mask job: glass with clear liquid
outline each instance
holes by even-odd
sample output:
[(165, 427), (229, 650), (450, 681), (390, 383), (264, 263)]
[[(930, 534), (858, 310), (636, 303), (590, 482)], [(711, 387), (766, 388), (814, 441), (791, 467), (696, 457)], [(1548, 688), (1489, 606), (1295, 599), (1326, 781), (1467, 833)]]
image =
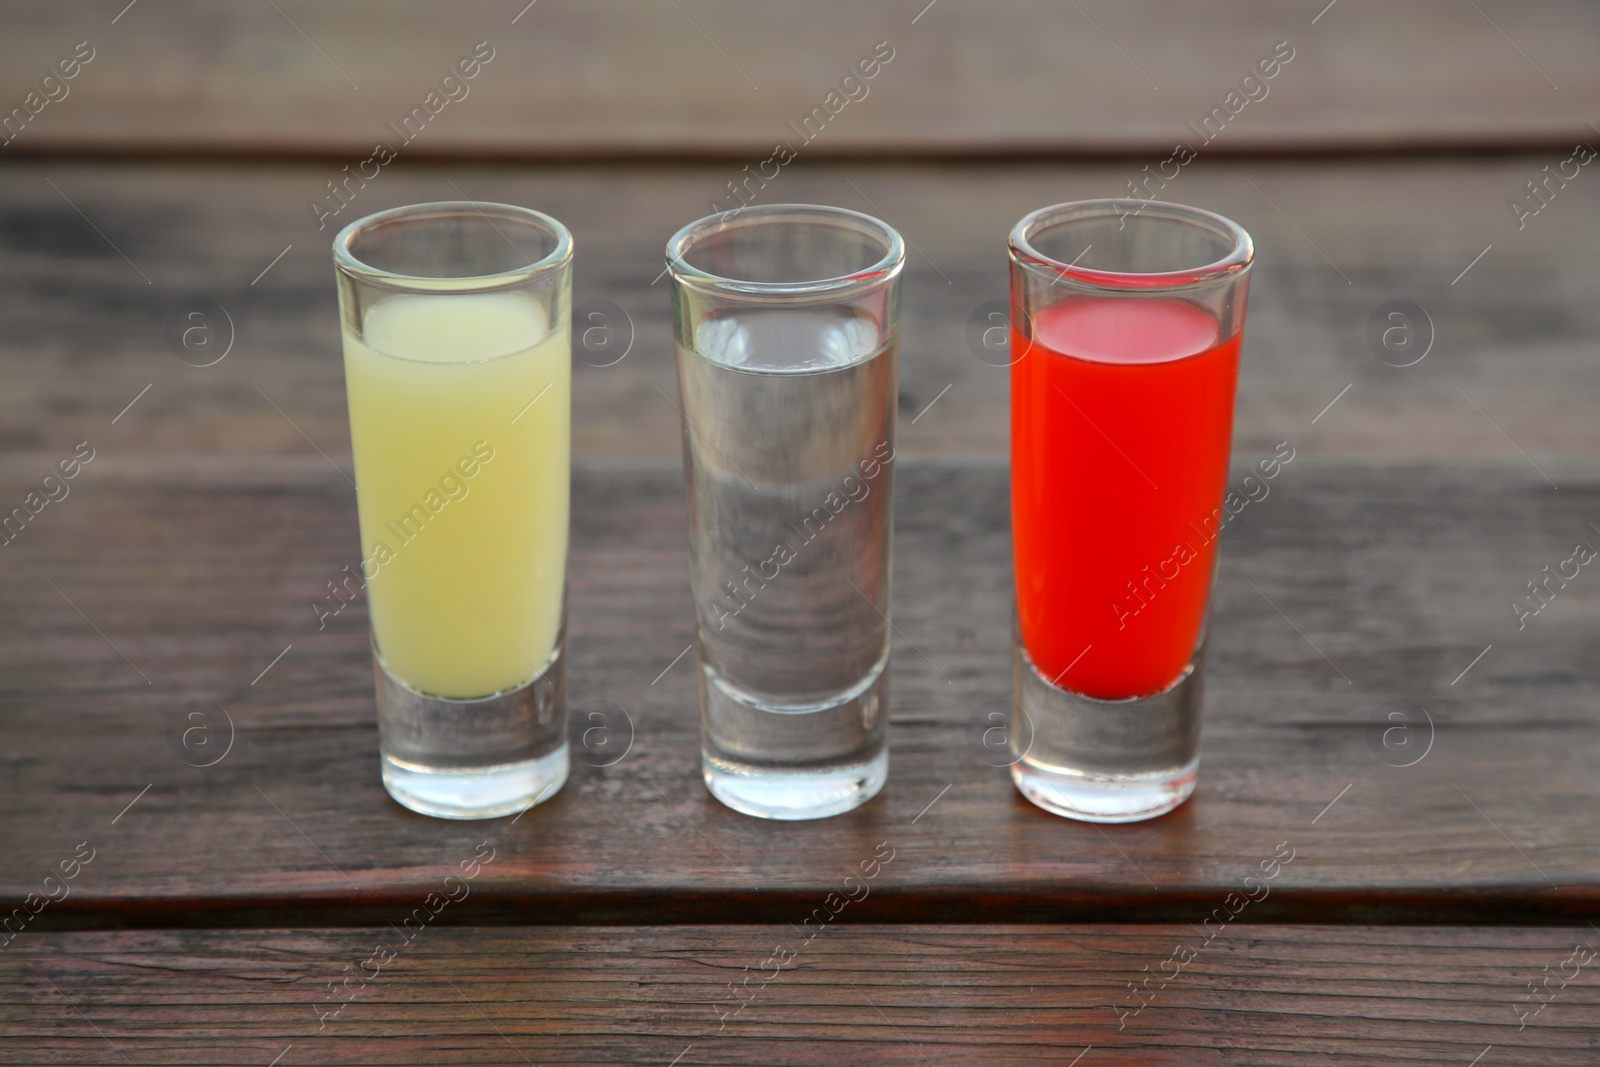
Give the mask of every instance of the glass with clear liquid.
[(886, 779), (892, 506), (897, 352), (897, 286), (903, 255), (899, 235), (878, 220), (836, 208), (775, 206), (704, 219), (680, 231), (668, 248), (676, 309), (677, 361), (690, 527), (691, 580), (696, 606), (704, 774), (708, 787), (723, 803), (747, 814), (780, 819), (817, 818), (849, 810), (874, 797)]

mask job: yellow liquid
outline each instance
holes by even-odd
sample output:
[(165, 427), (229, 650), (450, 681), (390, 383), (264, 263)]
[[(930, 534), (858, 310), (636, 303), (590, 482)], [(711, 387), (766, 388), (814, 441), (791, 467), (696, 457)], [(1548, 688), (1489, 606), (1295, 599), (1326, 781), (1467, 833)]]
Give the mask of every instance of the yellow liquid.
[(551, 330), (541, 306), (523, 293), (387, 296), (365, 310), (364, 337), (343, 336), (363, 563), (376, 649), (391, 675), (421, 692), (457, 699), (481, 697), (515, 687), (538, 675), (555, 650), (562, 619), (569, 516), (570, 428), (570, 332), (565, 322)]

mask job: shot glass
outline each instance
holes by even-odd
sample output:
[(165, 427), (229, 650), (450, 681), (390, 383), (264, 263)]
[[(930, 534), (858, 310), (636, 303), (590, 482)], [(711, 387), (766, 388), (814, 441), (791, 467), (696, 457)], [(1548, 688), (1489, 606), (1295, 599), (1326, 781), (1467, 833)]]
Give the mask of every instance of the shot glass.
[(898, 285), (904, 258), (902, 238), (884, 222), (849, 210), (811, 205), (772, 205), (706, 217), (681, 229), (666, 246), (674, 298), (676, 354), (687, 488), (692, 589), (696, 607), (704, 779), (713, 796), (736, 811), (773, 819), (819, 818), (853, 809), (875, 795), (886, 781), (892, 508), (898, 333)]
[(334, 240), (361, 543), (361, 573), (370, 609), (383, 783), (394, 800), (419, 813), (448, 818), (488, 818), (522, 811), (559, 791), (568, 774), (563, 649), (570, 468), (570, 235), (559, 222), (534, 210), (498, 204), (449, 202), (400, 207), (353, 222)]
[(1230, 220), (1196, 208), (1139, 200), (1093, 200), (1047, 207), (1021, 218), (1010, 235), (1012, 351), (1012, 503), (1016, 606), (1013, 669), (1012, 775), (1018, 788), (1032, 803), (1060, 815), (1095, 822), (1129, 822), (1164, 814), (1188, 799), (1196, 784), (1208, 617), (1229, 463), (1236, 381), (1253, 249), (1248, 233)]

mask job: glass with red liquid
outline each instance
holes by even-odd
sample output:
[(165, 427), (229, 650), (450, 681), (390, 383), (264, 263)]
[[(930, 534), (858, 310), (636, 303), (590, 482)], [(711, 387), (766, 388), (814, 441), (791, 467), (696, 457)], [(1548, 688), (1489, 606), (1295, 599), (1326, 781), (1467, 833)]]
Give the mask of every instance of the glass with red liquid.
[(1046, 207), (1023, 218), (1011, 233), (1012, 503), (1017, 615), (1013, 662), (1013, 778), (1024, 797), (1055, 814), (1096, 822), (1134, 821), (1161, 815), (1187, 800), (1196, 783), (1208, 613), (1227, 481), (1237, 372), (1253, 248), (1248, 234), (1234, 222), (1200, 209), (1142, 200), (1097, 200)]

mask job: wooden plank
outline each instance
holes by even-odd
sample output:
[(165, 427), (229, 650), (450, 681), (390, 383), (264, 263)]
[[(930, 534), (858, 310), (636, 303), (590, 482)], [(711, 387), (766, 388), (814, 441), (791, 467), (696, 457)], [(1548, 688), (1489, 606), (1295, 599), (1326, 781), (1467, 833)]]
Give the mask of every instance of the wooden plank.
[[(675, 394), (666, 281), (658, 278), (667, 237), (702, 212), (730, 173), (727, 167), (395, 167), (320, 231), (306, 204), (336, 171), (326, 166), (75, 165), (22, 162), (0, 170), (0, 275), (7, 287), (0, 424), (7, 453), (47, 466), (88, 436), (120, 456), (271, 453), (342, 458), (349, 454), (329, 247), (334, 225), (395, 204), (467, 196), (540, 206), (566, 221), (577, 237), (576, 302), (587, 312), (612, 303), (619, 345), (631, 333), (633, 348), (617, 363), (614, 350), (582, 354), (575, 374), (574, 450), (588, 456), (677, 455), (680, 416), (660, 394)], [(1254, 456), (1285, 440), (1319, 453), (1473, 460), (1530, 457), (1543, 468), (1571, 455), (1585, 472), (1600, 444), (1590, 398), (1600, 394), (1600, 363), (1591, 357), (1600, 311), (1590, 292), (1600, 205), (1579, 177), (1519, 229), (1506, 201), (1557, 158), (1537, 155), (1500, 160), (1323, 164), (1196, 161), (1161, 193), (1240, 219), (1258, 246), (1236, 421), (1236, 452)], [(1003, 456), (1007, 449), (1008, 371), (974, 355), (971, 328), (1006, 295), (1005, 235), (1021, 214), (1050, 202), (1117, 194), (1135, 165), (809, 166), (802, 161), (770, 189), (770, 199), (831, 203), (882, 213), (913, 242), (904, 283), (900, 443), (907, 456)], [(235, 349), (215, 367), (190, 367), (170, 354), (166, 328), (177, 310), (193, 299), (212, 299), (233, 317)], [(1437, 336), (1430, 354), (1414, 367), (1389, 367), (1370, 352), (1365, 331), (1380, 306), (1400, 298), (1422, 304)]]
[[(708, 1064), (1080, 1064), (1084, 1067), (1214, 1064), (1297, 1067), (1307, 1063), (1567, 1065), (1590, 1061), (1599, 1047), (1600, 1001), (1590, 962), (1598, 937), (1586, 926), (1563, 929), (1253, 927), (1205, 941), (1187, 926), (842, 927), (804, 940), (783, 924), (766, 927), (428, 929), (419, 925), (408, 942), (396, 929), (120, 932), (25, 935), (0, 958), (0, 1063), (329, 1064), (457, 1063)], [(1549, 1001), (1535, 1015), (1529, 982)]]
[[(886, 841), (899, 858), (850, 921), (1200, 921), (1282, 849), (1296, 856), (1246, 921), (1554, 922), (1592, 915), (1600, 899), (1600, 862), (1593, 848), (1600, 596), (1580, 579), (1519, 631), (1510, 599), (1588, 532), (1600, 493), (1591, 471), (1550, 490), (1525, 464), (1434, 466), (1345, 462), (1301, 452), (1227, 533), (1215, 608), (1201, 784), (1194, 800), (1164, 820), (1103, 830), (1049, 816), (1022, 801), (977, 736), (1009, 689), (1010, 586), (1005, 467), (995, 462), (903, 462), (898, 483), (891, 776), (882, 797), (849, 815), (809, 824), (766, 823), (721, 808), (701, 785), (692, 637), (680, 475), (674, 460), (578, 464), (569, 604), (573, 720), (604, 711), (610, 746), (581, 751), (564, 793), (518, 820), (465, 825), (416, 817), (386, 799), (379, 784), (364, 600), (356, 600), (319, 631), (310, 604), (355, 556), (354, 494), (323, 460), (125, 458), (108, 449), (79, 475), (74, 489), (5, 550), (0, 598), (0, 755), (9, 787), (0, 799), (0, 900), (20, 902), (84, 840), (97, 852), (64, 899), (43, 909), (33, 925), (371, 924), (439, 881), (484, 842), (497, 854), (451, 922), (782, 921), (809, 910)], [(1397, 738), (1386, 712), (1399, 699), (1421, 709)]]
[[(1087, 0), (1073, 7), (1037, 0), (876, 4), (739, 5), (735, 0), (685, 0), (672, 4), (491, 0), (442, 6), (421, 1), (221, 5), (195, 0), (110, 0), (71, 6), (8, 2), (0, 48), (0, 103), (21, 107), (58, 60), (86, 40), (94, 55), (58, 102), (43, 104), (5, 152), (319, 153), (356, 165), (382, 137), (406, 154), (522, 157), (729, 154), (755, 166), (782, 140), (808, 155), (1139, 152), (1165, 154), (1214, 108), (1238, 109), (1207, 152), (1558, 145), (1593, 136), (1586, 105), (1600, 88), (1591, 48), (1600, 14), (1576, 0), (1532, 5), (1486, 0), (1475, 8), (1443, 0), (1397, 5), (1371, 0), (1278, 4), (1256, 0), (1192, 7)], [(415, 141), (402, 145), (386, 127), (408, 115), (481, 40), (494, 56), (469, 83), (449, 87)], [(1245, 86), (1258, 100), (1226, 97), (1280, 41), (1292, 59), (1269, 81)], [(827, 96), (873, 51), (894, 57), (870, 81), (845, 86), (858, 100)], [(818, 106), (835, 112), (808, 143), (789, 129)]]

